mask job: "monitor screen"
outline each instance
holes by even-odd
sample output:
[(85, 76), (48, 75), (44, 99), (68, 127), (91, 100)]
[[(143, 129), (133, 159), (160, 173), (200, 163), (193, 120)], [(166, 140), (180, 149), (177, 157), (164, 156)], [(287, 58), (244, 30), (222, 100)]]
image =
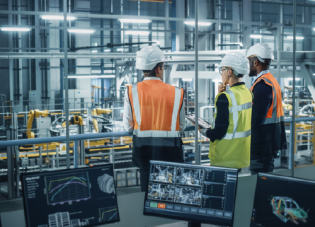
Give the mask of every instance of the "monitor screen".
[(146, 192), (144, 208), (144, 215), (150, 215), (161, 216), (180, 220), (195, 221), (201, 223), (215, 224), (229, 226), (233, 224), (235, 198), (237, 183), (237, 169), (233, 169), (216, 167), (210, 167), (176, 163), (155, 161), (150, 161), (150, 174)]
[(315, 181), (310, 181), (302, 179), (293, 178), (267, 174), (258, 174), (258, 177), (255, 196), (253, 211), (251, 222), (251, 227), (276, 227), (311, 226), (315, 226), (315, 205), (314, 201)]
[(23, 192), (24, 208), (27, 227), (56, 227), (67, 226), (71, 227), (78, 226), (91, 226), (116, 222), (120, 220), (119, 216), (116, 191), (114, 185), (113, 164), (107, 164), (100, 166), (54, 171), (30, 173), (21, 175), (22, 188)]

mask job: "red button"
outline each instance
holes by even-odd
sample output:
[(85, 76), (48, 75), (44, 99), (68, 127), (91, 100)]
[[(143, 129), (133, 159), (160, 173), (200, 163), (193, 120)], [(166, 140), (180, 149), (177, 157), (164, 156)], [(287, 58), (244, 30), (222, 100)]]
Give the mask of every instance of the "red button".
[(163, 209), (165, 209), (165, 206), (167, 205), (160, 203), (158, 204), (158, 208)]

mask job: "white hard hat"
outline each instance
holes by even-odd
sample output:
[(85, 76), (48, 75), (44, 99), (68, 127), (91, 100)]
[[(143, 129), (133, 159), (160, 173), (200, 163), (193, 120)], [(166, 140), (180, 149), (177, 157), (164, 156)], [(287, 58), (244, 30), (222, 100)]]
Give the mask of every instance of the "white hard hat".
[(242, 53), (236, 52), (231, 52), (226, 55), (223, 58), (219, 66), (219, 68), (226, 67), (230, 67), (234, 69), (238, 74), (242, 74), (245, 75), (249, 74), (249, 61)]
[(155, 46), (149, 46), (142, 48), (138, 53), (137, 51), (136, 64), (136, 68), (140, 70), (152, 70), (158, 63), (167, 61), (163, 53), (159, 47)]
[(264, 63), (265, 61), (263, 60), (268, 59), (274, 60), (274, 56), (273, 51), (269, 46), (268, 44), (263, 43), (259, 43), (249, 48), (249, 49), (247, 53), (247, 57), (254, 56), (256, 56), (259, 60), (260, 61)]

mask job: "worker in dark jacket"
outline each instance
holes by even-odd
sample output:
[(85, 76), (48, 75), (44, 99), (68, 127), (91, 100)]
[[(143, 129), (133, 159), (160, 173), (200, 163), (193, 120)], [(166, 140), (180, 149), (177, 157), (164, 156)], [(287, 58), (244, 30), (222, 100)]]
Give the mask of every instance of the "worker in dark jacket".
[(251, 90), (254, 96), (252, 110), (252, 126), (251, 149), (251, 164), (250, 168), (253, 173), (260, 172), (272, 172), (274, 168), (274, 159), (277, 155), (279, 151), (285, 150), (287, 148), (284, 121), (284, 114), (283, 110), (281, 89), (277, 81), (269, 71), (269, 66), (274, 57), (272, 49), (266, 44), (260, 43), (253, 46), (249, 49), (247, 54), (250, 64), (250, 77), (255, 77)]

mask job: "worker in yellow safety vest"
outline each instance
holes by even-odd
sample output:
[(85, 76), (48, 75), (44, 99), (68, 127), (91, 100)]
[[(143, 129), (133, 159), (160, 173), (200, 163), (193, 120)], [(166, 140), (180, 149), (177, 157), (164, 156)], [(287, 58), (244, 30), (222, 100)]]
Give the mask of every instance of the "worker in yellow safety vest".
[(125, 94), (123, 122), (126, 131), (133, 131), (133, 155), (132, 159), (134, 164), (140, 168), (141, 191), (146, 191), (149, 170), (150, 160), (154, 160), (174, 162), (183, 162), (183, 156), (181, 134), (185, 128), (185, 114), (183, 106), (183, 97), (184, 93), (182, 89), (170, 85), (163, 82), (164, 69), (165, 69), (164, 63), (166, 60), (163, 53), (159, 47), (153, 46), (143, 47), (137, 54), (136, 61), (136, 68), (143, 71), (145, 77), (143, 81), (128, 87), (128, 91)]
[(251, 131), (252, 99), (252, 94), (246, 87), (244, 82), (241, 82), (241, 78), (249, 73), (249, 61), (243, 54), (236, 52), (232, 52), (225, 55), (219, 66), (219, 70), (222, 78), (222, 83), (219, 87), (219, 93), (215, 100), (215, 126), (207, 129), (200, 129), (200, 132), (206, 137), (210, 138), (210, 149), (209, 151), (210, 165), (213, 166), (227, 167), (241, 169), (250, 165), (250, 153)]

